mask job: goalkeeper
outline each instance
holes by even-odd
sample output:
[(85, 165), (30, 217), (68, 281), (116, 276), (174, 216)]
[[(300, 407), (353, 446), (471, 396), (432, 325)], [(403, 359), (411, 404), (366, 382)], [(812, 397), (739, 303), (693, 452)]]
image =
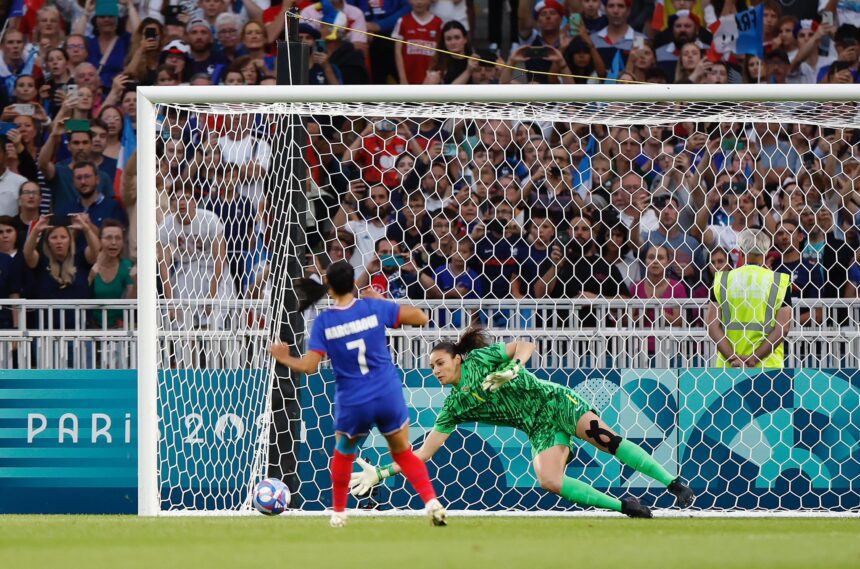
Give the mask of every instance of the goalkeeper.
[[(651, 510), (633, 497), (619, 499), (598, 491), (585, 483), (564, 475), (573, 435), (612, 455), (628, 466), (661, 482), (676, 496), (677, 506), (688, 508), (694, 500), (693, 492), (668, 472), (638, 445), (622, 438), (608, 427), (584, 399), (571, 389), (552, 382), (541, 380), (524, 368), (522, 362), (528, 361), (534, 350), (534, 344), (526, 342), (489, 344), (488, 336), (482, 328), (472, 328), (457, 343), (441, 342), (434, 347), (430, 355), (430, 366), (435, 377), (444, 385), (454, 386), (436, 419), (435, 426), (415, 455), (427, 462), (443, 444), (458, 424), (478, 422), (517, 428), (528, 434), (532, 447), (534, 469), (541, 487), (574, 503), (617, 511), (631, 517), (652, 518)], [(381, 480), (399, 472), (400, 468), (395, 464), (378, 468), (358, 459), (362, 471), (352, 474), (350, 486), (354, 495), (364, 495)]]

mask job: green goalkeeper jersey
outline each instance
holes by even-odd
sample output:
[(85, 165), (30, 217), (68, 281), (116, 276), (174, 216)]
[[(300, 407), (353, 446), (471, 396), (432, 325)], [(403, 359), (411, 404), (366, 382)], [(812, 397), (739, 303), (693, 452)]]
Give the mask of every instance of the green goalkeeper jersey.
[[(453, 387), (436, 419), (435, 429), (444, 433), (451, 433), (458, 424), (473, 422), (512, 427), (521, 430), (530, 435), (549, 423), (569, 424), (568, 418), (575, 424), (575, 418), (590, 407), (574, 391), (555, 383), (539, 379), (529, 371), (522, 369), (517, 377), (503, 385), (494, 392), (486, 392), (481, 385), (485, 377), (509, 361), (504, 342), (471, 351), (461, 366), (461, 378), (459, 384)], [(570, 429), (562, 429), (571, 433)]]

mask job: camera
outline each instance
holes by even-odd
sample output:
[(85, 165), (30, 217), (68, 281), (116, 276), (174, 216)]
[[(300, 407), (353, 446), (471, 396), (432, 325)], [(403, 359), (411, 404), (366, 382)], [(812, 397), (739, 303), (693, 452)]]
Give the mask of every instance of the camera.
[(550, 166), (547, 171), (548, 175), (554, 178), (560, 178), (561, 176), (561, 171), (559, 167), (557, 166)]

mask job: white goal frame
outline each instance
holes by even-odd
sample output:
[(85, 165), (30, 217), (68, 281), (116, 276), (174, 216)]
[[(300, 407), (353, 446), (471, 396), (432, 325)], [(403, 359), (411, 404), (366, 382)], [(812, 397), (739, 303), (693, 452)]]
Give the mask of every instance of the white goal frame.
[[(138, 87), (137, 95), (138, 164), (137, 168), (138, 238), (138, 455), (138, 515), (155, 516), (161, 514), (158, 467), (159, 436), (157, 404), (158, 390), (158, 314), (156, 286), (157, 269), (156, 258), (157, 227), (156, 222), (156, 104), (227, 103), (376, 103), (500, 103), (523, 102), (564, 103), (729, 102), (860, 102), (860, 86), (854, 85), (617, 85), (506, 85), (484, 86), (467, 85), (361, 86), (290, 86)], [(733, 513), (721, 515), (775, 515), (775, 512), (753, 512), (744, 514)], [(788, 515), (805, 515), (801, 510)]]

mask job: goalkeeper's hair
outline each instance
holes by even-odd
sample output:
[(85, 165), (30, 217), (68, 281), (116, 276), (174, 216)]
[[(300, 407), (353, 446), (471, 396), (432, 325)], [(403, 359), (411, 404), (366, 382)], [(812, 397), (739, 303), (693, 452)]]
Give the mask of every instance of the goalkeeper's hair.
[(326, 279), (327, 285), (308, 278), (297, 279), (295, 287), (299, 302), (299, 311), (304, 311), (315, 304), (325, 296), (329, 289), (336, 295), (344, 295), (354, 291), (354, 269), (349, 262), (342, 260), (331, 264), (326, 271)]
[(473, 350), (489, 346), (493, 342), (485, 329), (479, 326), (475, 326), (467, 330), (460, 338), (457, 342), (443, 341), (438, 343), (432, 348), (431, 352), (440, 351), (444, 351), (453, 357), (458, 355), (465, 356)]

